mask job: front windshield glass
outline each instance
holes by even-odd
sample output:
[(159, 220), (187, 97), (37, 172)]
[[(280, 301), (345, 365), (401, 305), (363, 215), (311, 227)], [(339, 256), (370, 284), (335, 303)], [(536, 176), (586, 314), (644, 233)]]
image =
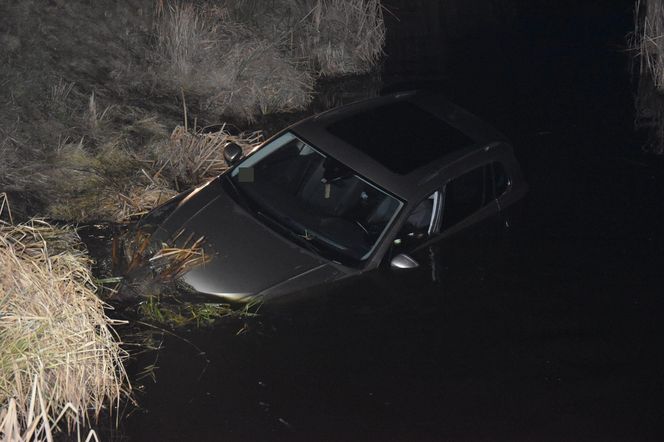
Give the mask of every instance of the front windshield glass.
[(290, 133), (285, 133), (242, 162), (227, 175), (241, 198), (258, 214), (302, 244), (342, 262), (349, 263), (366, 260), (402, 206), (401, 202), (361, 177), (344, 165), (314, 148)]

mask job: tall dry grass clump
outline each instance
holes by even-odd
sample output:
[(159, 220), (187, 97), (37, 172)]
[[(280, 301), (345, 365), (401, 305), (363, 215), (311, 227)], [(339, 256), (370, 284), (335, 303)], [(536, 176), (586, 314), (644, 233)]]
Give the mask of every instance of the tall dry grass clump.
[(169, 85), (175, 92), (182, 90), (199, 108), (249, 120), (258, 115), (304, 109), (311, 101), (315, 79), (320, 76), (331, 77), (364, 74), (375, 68), (383, 54), (386, 31), (381, 0), (230, 0), (220, 4), (212, 2), (174, 2), (157, 9), (161, 11), (156, 30), (157, 51), (146, 58), (153, 60), (153, 70), (160, 85)]
[(383, 55), (386, 33), (382, 6), (380, 0), (318, 0), (309, 3), (310, 10), (300, 31), (297, 27), (295, 32), (300, 34), (299, 43), (299, 52), (313, 62), (313, 66), (319, 75), (331, 77), (342, 75), (363, 74), (371, 71)]
[(13, 434), (35, 431), (30, 425), (41, 426), (46, 435), (59, 417), (70, 423), (87, 423), (103, 410), (118, 406), (120, 399), (130, 390), (123, 364), (125, 354), (112, 328), (116, 323), (105, 314), (106, 305), (96, 296), (90, 268), (91, 263), (74, 229), (69, 227), (55, 227), (42, 220), (35, 219), (27, 223), (15, 225), (4, 222), (0, 225), (0, 408), (4, 421), (0, 431), (0, 439), (12, 440)]
[(381, 0), (272, 0), (268, 2), (261, 0), (233, 0), (225, 3), (227, 9), (232, 20), (243, 24), (254, 33), (270, 41), (281, 42), (281, 46), (290, 56), (306, 62), (306, 67), (317, 76), (334, 77), (367, 73), (375, 68), (383, 54), (386, 31)]
[(637, 0), (635, 8), (635, 29), (631, 39), (631, 46), (636, 53), (635, 74), (638, 80), (638, 90), (636, 100), (636, 123), (637, 127), (650, 129), (651, 138), (649, 147), (654, 153), (664, 154), (664, 4), (659, 0)]
[(223, 155), (224, 148), (230, 143), (238, 144), (243, 150), (245, 154), (254, 149), (263, 140), (260, 132), (232, 135), (222, 126), (218, 131), (206, 133), (198, 130), (190, 130), (182, 126), (176, 126), (168, 139), (153, 145), (151, 149), (150, 156), (154, 162), (151, 169), (158, 170), (161, 175), (169, 177), (176, 185), (193, 186), (222, 173), (228, 166), (225, 161)]
[(658, 91), (664, 92), (664, 4), (659, 0), (637, 0), (635, 10), (635, 30), (633, 42), (634, 48), (638, 51), (640, 67), (640, 71), (649, 75)]
[(298, 60), (288, 55), (277, 40), (264, 39), (241, 22), (233, 20), (227, 7), (208, 2), (173, 2), (163, 9), (156, 26), (156, 36), (157, 46), (154, 54), (148, 54), (160, 87), (169, 86), (173, 92), (182, 91), (199, 109), (250, 120), (257, 115), (275, 112), (286, 112), (303, 109), (310, 102), (315, 78), (306, 69), (302, 69)]

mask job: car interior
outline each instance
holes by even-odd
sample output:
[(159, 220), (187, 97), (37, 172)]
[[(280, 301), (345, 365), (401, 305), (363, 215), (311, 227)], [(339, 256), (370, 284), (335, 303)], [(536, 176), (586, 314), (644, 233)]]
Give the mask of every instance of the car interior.
[(365, 255), (373, 246), (398, 209), (400, 202), (359, 177), (349, 168), (337, 161), (320, 153), (296, 138), (263, 159), (252, 168), (252, 180), (245, 185), (255, 198), (264, 200), (265, 207), (271, 207), (287, 216), (288, 220), (303, 229), (327, 237), (332, 245), (358, 257)]

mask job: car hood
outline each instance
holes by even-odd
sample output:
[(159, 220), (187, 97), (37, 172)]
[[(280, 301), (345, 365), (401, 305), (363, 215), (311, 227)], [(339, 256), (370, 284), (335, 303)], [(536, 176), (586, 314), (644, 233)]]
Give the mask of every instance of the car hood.
[(286, 288), (286, 283), (308, 274), (316, 274), (324, 280), (340, 272), (326, 260), (310, 252), (278, 234), (257, 220), (229, 196), (217, 179), (186, 197), (161, 224), (153, 237), (162, 242), (183, 230), (182, 238), (191, 235), (195, 238), (204, 237), (205, 251), (212, 256), (209, 261), (188, 271), (182, 279), (195, 290), (201, 293), (220, 296), (230, 299), (239, 299), (263, 293), (275, 287)]

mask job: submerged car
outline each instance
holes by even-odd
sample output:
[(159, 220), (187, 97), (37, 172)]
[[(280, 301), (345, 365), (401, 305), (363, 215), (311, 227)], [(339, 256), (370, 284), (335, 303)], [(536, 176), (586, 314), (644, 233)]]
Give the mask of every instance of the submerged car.
[(268, 299), (360, 274), (382, 267), (403, 269), (417, 267), (418, 252), (435, 242), (498, 215), (523, 197), (527, 189), (511, 147), (502, 135), (469, 113), (437, 96), (419, 92), (406, 92), (372, 99), (333, 109), (298, 122), (269, 139), (258, 149), (244, 157), (238, 146), (228, 145), (224, 154), (230, 166), (226, 172), (202, 186), (180, 194), (145, 217), (140, 223), (157, 226), (152, 238), (162, 242), (184, 229), (204, 237), (212, 258), (184, 274), (183, 281), (197, 292), (233, 300)]

